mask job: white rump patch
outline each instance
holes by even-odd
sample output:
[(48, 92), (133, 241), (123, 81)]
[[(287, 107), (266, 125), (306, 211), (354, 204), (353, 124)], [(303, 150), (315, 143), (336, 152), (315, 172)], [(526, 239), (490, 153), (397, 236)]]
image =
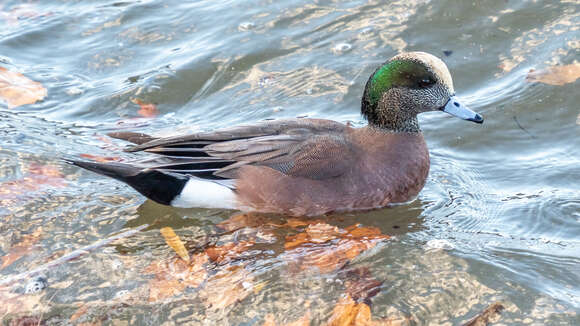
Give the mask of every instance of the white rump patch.
[(236, 209), (236, 196), (233, 190), (224, 185), (219, 184), (211, 181), (195, 178), (191, 178), (186, 184), (181, 193), (171, 201), (171, 206), (186, 208), (196, 207), (209, 208), (215, 208)]

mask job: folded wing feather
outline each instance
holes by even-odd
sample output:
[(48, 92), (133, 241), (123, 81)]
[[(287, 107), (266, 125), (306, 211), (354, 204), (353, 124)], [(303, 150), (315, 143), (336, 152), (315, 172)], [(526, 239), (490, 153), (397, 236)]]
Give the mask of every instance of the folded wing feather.
[(288, 175), (313, 179), (324, 179), (339, 176), (352, 166), (352, 162), (356, 157), (356, 146), (351, 143), (346, 132), (347, 126), (334, 121), (318, 119), (290, 119), (267, 121), (255, 124), (183, 136), (164, 138), (151, 138), (146, 142), (142, 142), (147, 136), (141, 134), (137, 137), (126, 132), (127, 139), (138, 145), (126, 149), (130, 152), (145, 151), (160, 155), (158, 159), (148, 160), (148, 168), (177, 173), (186, 174), (209, 179), (235, 179), (240, 168), (246, 165), (266, 166)]

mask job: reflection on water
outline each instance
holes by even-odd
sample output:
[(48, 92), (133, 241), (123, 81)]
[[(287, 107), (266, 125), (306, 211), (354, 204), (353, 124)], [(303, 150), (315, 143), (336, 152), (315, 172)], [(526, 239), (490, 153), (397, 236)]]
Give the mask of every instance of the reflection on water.
[[(499, 320), (504, 325), (580, 325), (580, 223), (578, 82), (557, 86), (524, 82), (528, 70), (573, 63), (578, 57), (579, 5), (573, 1), (550, 2), (356, 1), (196, 2), (160, 1), (86, 3), (81, 1), (9, 1), (0, 4), (0, 66), (42, 83), (49, 95), (39, 103), (10, 109), (0, 103), (0, 285), (0, 315), (4, 324), (12, 322), (59, 324), (142, 324), (261, 325), (270, 317), (283, 325), (308, 316), (316, 326), (332, 317), (337, 302), (350, 295), (370, 304), (373, 321), (385, 318), (422, 325), (464, 323), (497, 300), (506, 307)], [(306, 226), (288, 227), (285, 216), (264, 215), (238, 230), (225, 231), (218, 226), (238, 213), (234, 211), (169, 208), (147, 201), (124, 185), (62, 164), (58, 156), (87, 154), (105, 157), (134, 158), (134, 154), (122, 153), (123, 144), (103, 136), (110, 131), (127, 130), (166, 134), (209, 129), (264, 119), (300, 116), (323, 117), (363, 125), (358, 110), (365, 80), (380, 62), (403, 50), (424, 50), (442, 57), (450, 68), (458, 95), (487, 119), (483, 126), (475, 126), (437, 112), (419, 117), (431, 152), (431, 171), (427, 185), (415, 202), (390, 209), (329, 215), (322, 220), (335, 235), (303, 248), (305, 256), (287, 254), (286, 241), (320, 230)], [(194, 257), (206, 248), (236, 244), (239, 255), (203, 262), (189, 275), (159, 233), (160, 227), (172, 227)], [(106, 238), (147, 224), (144, 230), (12, 284), (1, 282)], [(339, 238), (354, 224), (364, 228), (378, 227), (382, 235), (392, 236), (368, 247)], [(143, 117), (137, 102), (155, 104), (159, 115)], [(292, 268), (294, 259), (315, 268)], [(151, 288), (158, 290), (162, 299), (152, 300)], [(242, 250), (240, 244), (252, 240), (251, 250)], [(321, 250), (331, 250), (335, 256), (320, 255)]]

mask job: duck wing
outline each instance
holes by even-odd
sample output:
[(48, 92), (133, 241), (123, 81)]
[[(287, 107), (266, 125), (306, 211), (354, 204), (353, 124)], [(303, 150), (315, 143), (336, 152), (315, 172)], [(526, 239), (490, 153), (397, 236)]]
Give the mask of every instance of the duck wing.
[(129, 152), (143, 151), (158, 154), (155, 158), (139, 162), (149, 168), (172, 173), (187, 174), (208, 179), (235, 179), (241, 167), (248, 165), (269, 167), (287, 175), (312, 179), (325, 179), (341, 175), (349, 169), (356, 157), (356, 147), (349, 139), (346, 125), (331, 120), (315, 119), (288, 119), (267, 121), (208, 132), (204, 132), (182, 136), (163, 138), (152, 138), (146, 135), (129, 133), (115, 133), (110, 136), (131, 141), (137, 145), (125, 149)]

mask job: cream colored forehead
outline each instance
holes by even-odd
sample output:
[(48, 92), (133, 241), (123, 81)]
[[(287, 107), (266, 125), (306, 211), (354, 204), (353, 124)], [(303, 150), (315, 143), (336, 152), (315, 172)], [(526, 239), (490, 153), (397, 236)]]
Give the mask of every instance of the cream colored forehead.
[(407, 52), (396, 55), (393, 59), (404, 59), (419, 60), (439, 78), (441, 82), (449, 88), (452, 93), (454, 93), (454, 89), (452, 79), (449, 71), (446, 65), (442, 60), (435, 56), (425, 52)]

